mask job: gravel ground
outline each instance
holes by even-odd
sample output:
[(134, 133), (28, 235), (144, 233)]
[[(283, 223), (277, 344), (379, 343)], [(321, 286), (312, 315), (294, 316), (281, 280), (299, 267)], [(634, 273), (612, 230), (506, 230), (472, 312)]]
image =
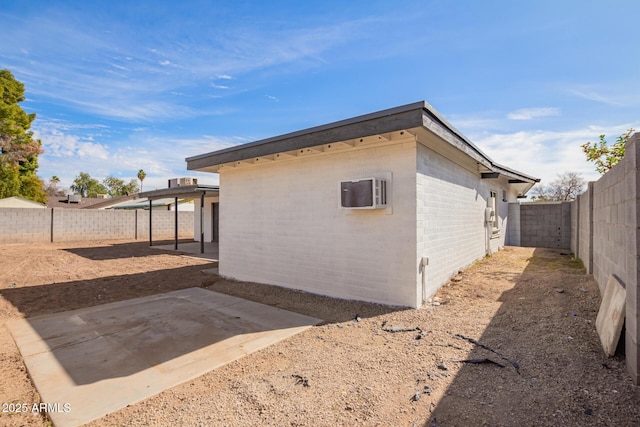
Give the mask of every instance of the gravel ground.
[[(509, 247), (472, 265), (452, 279), (429, 305), (417, 310), (333, 299), (270, 286), (224, 280), (201, 272), (215, 265), (207, 261), (154, 250), (139, 242), (86, 242), (74, 244), (1, 245), (0, 254), (0, 404), (41, 402), (29, 379), (19, 353), (4, 324), (7, 319), (51, 313), (194, 286), (201, 287), (324, 319), (322, 324), (193, 380), (95, 421), (90, 426), (208, 425), (333, 426), (338, 425), (397, 426), (546, 426), (567, 425), (640, 426), (640, 393), (627, 374), (623, 356), (604, 357), (594, 325), (600, 299), (596, 282), (582, 270), (580, 262), (557, 250)], [(0, 425), (49, 425), (45, 413), (0, 413)]]

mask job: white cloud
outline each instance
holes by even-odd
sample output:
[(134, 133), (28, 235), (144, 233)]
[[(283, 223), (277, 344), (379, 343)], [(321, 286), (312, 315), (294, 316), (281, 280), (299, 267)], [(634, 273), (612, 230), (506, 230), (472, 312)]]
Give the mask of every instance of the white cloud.
[(113, 63), (109, 63), (109, 65), (117, 69), (124, 71), (129, 71), (131, 70), (123, 66), (118, 65)]
[(229, 87), (227, 86), (222, 85), (218, 85), (214, 83), (212, 83), (211, 86), (212, 87), (216, 89), (221, 89), (226, 90), (224, 89), (229, 89)]
[(555, 107), (540, 107), (538, 108), (524, 108), (516, 110), (512, 112), (507, 115), (508, 119), (513, 120), (531, 120), (537, 118), (553, 116), (560, 116), (560, 109)]
[(594, 166), (587, 161), (580, 146), (589, 141), (595, 142), (600, 134), (604, 134), (613, 139), (632, 126), (628, 124), (605, 126), (588, 126), (576, 129), (561, 131), (548, 131), (536, 130), (507, 133), (489, 133), (478, 135), (471, 135), (472, 141), (496, 162), (515, 169), (519, 171), (542, 179), (543, 183), (548, 183), (554, 180), (558, 175), (567, 171), (580, 172), (586, 180), (597, 180), (600, 176), (595, 170)]
[(77, 145), (77, 155), (81, 158), (85, 159), (98, 160), (107, 160), (109, 157), (108, 147), (102, 144), (88, 142), (84, 142)]
[(606, 96), (602, 94), (594, 88), (589, 86), (581, 86), (579, 87), (568, 88), (568, 92), (572, 95), (591, 101), (604, 104), (610, 106), (622, 106), (626, 104), (626, 101), (610, 95)]
[(130, 134), (114, 141), (114, 137), (105, 126), (88, 124), (78, 125), (59, 120), (50, 120), (40, 119), (34, 123), (34, 136), (42, 140), (45, 153), (40, 156), (39, 161), (40, 167), (38, 172), (41, 177), (46, 178), (56, 175), (60, 178), (63, 187), (69, 187), (80, 172), (86, 172), (98, 180), (102, 180), (109, 174), (128, 181), (135, 178), (139, 169), (144, 169), (147, 174), (144, 184), (145, 190), (166, 187), (167, 179), (186, 176), (198, 177), (201, 183), (218, 184), (217, 174), (188, 172), (184, 158), (248, 142), (247, 138), (237, 137), (221, 138), (205, 135), (198, 138), (160, 137), (154, 135), (151, 129), (143, 128), (130, 129)]
[(279, 102), (279, 99), (277, 97), (269, 95), (265, 95), (268, 99), (278, 102)]
[(221, 79), (229, 80), (233, 79), (233, 77), (229, 75), (225, 74), (218, 74), (216, 77), (216, 78)]

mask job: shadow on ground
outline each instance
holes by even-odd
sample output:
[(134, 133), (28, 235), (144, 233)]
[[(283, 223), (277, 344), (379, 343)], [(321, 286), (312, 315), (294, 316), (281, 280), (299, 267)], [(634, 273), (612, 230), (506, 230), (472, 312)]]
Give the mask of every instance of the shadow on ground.
[(338, 299), (291, 289), (275, 286), (222, 279), (214, 275), (204, 286), (210, 290), (223, 293), (309, 316), (323, 319), (325, 323), (337, 323), (351, 321), (357, 317), (364, 318), (374, 317), (393, 312), (409, 309), (405, 307), (396, 307), (358, 301)]
[[(92, 260), (106, 260), (127, 258), (136, 257), (145, 257), (162, 253), (150, 246), (148, 241), (141, 241), (137, 242), (131, 242), (110, 244), (106, 246), (80, 247), (66, 248), (64, 250), (70, 253)], [(161, 241), (154, 241), (153, 246), (171, 245), (175, 244), (173, 240), (165, 240)], [(193, 239), (183, 239), (179, 240), (179, 244), (193, 243)], [(183, 254), (178, 249), (177, 254)]]
[[(30, 286), (0, 289), (0, 295), (16, 309), (26, 317), (30, 317), (82, 308), (144, 296), (193, 287), (202, 287), (204, 279), (209, 279), (201, 270), (215, 267), (218, 263), (205, 264), (141, 273), (103, 277), (94, 279), (45, 284), (36, 286)], [(143, 256), (154, 255), (158, 252), (152, 251)]]
[[(461, 346), (461, 359), (492, 360), (488, 363), (477, 363), (446, 361), (452, 366), (459, 367), (457, 375), (435, 408), (431, 408), (431, 416), (425, 426), (464, 426), (481, 425), (502, 426), (525, 425), (635, 425), (639, 418), (637, 404), (634, 400), (634, 387), (626, 373), (623, 357), (608, 359), (604, 356), (595, 328), (595, 320), (599, 307), (600, 297), (597, 285), (591, 276), (585, 274), (581, 262), (570, 257), (566, 250), (536, 249), (522, 274), (513, 276), (515, 286), (497, 290), (496, 294), (484, 296), (503, 303), (480, 337), (457, 336), (452, 330), (450, 346)], [(469, 298), (474, 298), (478, 288), (473, 284), (466, 284)], [(497, 273), (509, 278), (512, 273), (505, 271)], [(621, 385), (628, 388), (622, 393)]]

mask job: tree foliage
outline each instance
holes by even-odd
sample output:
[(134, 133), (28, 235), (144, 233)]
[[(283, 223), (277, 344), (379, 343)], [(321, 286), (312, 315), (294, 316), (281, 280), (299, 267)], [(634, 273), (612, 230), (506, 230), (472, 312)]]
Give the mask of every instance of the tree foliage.
[(106, 194), (111, 197), (115, 197), (137, 193), (139, 189), (136, 179), (131, 179), (128, 184), (122, 179), (112, 176), (107, 176), (100, 184), (100, 181), (92, 177), (87, 173), (81, 172), (75, 179), (70, 188), (75, 193), (85, 197), (97, 197), (98, 194)]
[(38, 166), (38, 155), (43, 152), (40, 141), (33, 139), (33, 132), (29, 130), (36, 116), (34, 113), (28, 114), (22, 109), (19, 103), (24, 101), (24, 85), (14, 78), (13, 74), (8, 70), (0, 70), (0, 198), (19, 196), (40, 202), (46, 202), (46, 195), (43, 189), (43, 184), (36, 174)]
[(146, 172), (142, 169), (141, 168), (138, 172), (137, 177), (139, 179), (140, 183), (140, 191), (142, 191), (143, 183), (143, 182), (146, 177)]
[(139, 189), (138, 185), (135, 179), (131, 179), (129, 183), (125, 185), (125, 181), (121, 179), (111, 176), (109, 176), (103, 180), (103, 184), (107, 189), (107, 193), (110, 197), (114, 197), (132, 194), (137, 193)]
[(627, 132), (618, 137), (615, 143), (609, 146), (605, 138), (605, 135), (600, 135), (598, 143), (587, 142), (581, 146), (586, 156), (588, 161), (595, 163), (597, 171), (602, 174), (606, 173), (610, 169), (614, 166), (624, 157), (626, 144), (634, 129), (628, 129)]
[(552, 182), (548, 185), (536, 185), (532, 191), (532, 199), (538, 201), (568, 201), (573, 200), (584, 191), (585, 185), (585, 181), (580, 173), (572, 172), (565, 172), (564, 174), (559, 174), (557, 179)]
[(98, 194), (107, 194), (107, 190), (105, 186), (100, 183), (97, 179), (91, 177), (88, 173), (80, 172), (80, 174), (74, 179), (73, 183), (70, 187), (73, 192), (84, 197), (97, 197)]

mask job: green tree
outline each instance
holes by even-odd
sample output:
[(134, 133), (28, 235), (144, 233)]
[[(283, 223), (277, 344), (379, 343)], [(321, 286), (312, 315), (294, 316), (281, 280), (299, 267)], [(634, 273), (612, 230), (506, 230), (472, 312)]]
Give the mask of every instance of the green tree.
[(82, 196), (83, 197), (97, 197), (98, 194), (107, 194), (107, 190), (105, 186), (100, 183), (97, 179), (91, 177), (88, 173), (80, 172), (80, 174), (74, 179), (73, 183), (70, 187), (73, 192)]
[(625, 151), (625, 145), (635, 129), (628, 129), (627, 132), (618, 137), (615, 143), (609, 146), (605, 138), (605, 135), (600, 135), (598, 143), (587, 142), (581, 146), (586, 156), (588, 161), (595, 163), (596, 169), (599, 173), (604, 174), (619, 162), (624, 157)]
[(137, 193), (139, 190), (138, 185), (135, 179), (131, 179), (127, 185), (124, 180), (111, 176), (109, 176), (103, 180), (103, 185), (105, 186), (110, 197), (114, 197), (132, 194)]
[(142, 169), (141, 168), (138, 172), (137, 177), (139, 179), (140, 183), (140, 191), (142, 191), (143, 186), (143, 182), (146, 177), (146, 174), (144, 170)]
[(38, 166), (38, 155), (42, 153), (41, 142), (33, 138), (33, 132), (29, 130), (36, 117), (35, 113), (27, 114), (18, 103), (25, 101), (24, 92), (24, 85), (14, 78), (13, 74), (8, 70), (0, 70), (0, 198), (15, 196), (19, 196), (40, 202), (46, 202), (46, 194), (43, 188), (43, 184), (36, 174)]

